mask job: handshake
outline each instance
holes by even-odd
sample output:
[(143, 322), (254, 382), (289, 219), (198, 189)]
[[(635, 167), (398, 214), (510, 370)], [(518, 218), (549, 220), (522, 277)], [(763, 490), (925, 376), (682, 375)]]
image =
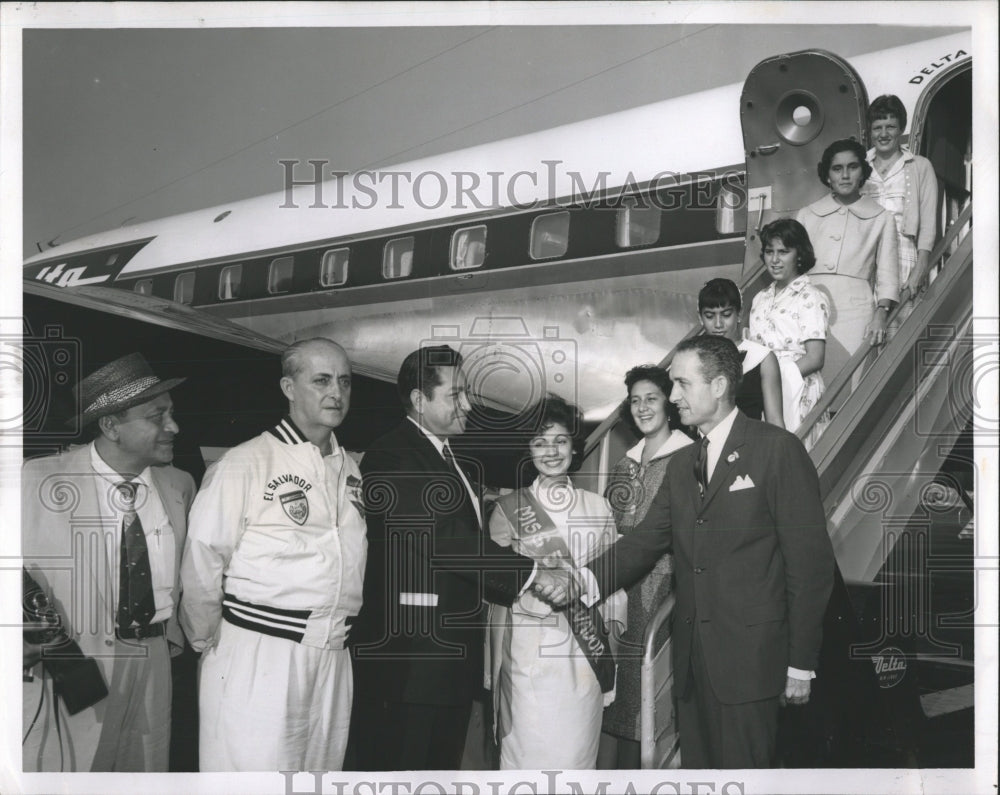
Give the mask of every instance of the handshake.
[(560, 565), (553, 567), (547, 567), (540, 560), (530, 590), (534, 595), (554, 608), (561, 608), (578, 599), (583, 591), (578, 578), (572, 569), (564, 565)]

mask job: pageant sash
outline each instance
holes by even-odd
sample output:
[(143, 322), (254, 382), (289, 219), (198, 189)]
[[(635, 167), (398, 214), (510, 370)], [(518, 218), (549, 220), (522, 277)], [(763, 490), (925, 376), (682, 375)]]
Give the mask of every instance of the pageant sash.
[[(528, 555), (549, 567), (558, 566), (569, 569), (573, 567), (572, 555), (564, 540), (558, 533), (552, 520), (528, 489), (524, 488), (501, 497), (498, 501), (500, 507), (511, 522), (523, 553)], [(598, 680), (604, 694), (614, 689), (615, 675), (615, 664), (604, 623), (596, 605), (588, 608), (579, 599), (565, 607), (565, 613), (578, 644), (585, 655)]]

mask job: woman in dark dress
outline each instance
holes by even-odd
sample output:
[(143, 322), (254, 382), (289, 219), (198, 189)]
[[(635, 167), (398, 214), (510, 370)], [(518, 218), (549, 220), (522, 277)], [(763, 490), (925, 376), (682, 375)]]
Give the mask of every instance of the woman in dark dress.
[[(611, 506), (618, 531), (623, 534), (630, 533), (645, 515), (663, 479), (671, 454), (693, 442), (680, 428), (676, 407), (668, 401), (672, 385), (664, 368), (648, 365), (631, 368), (625, 379), (629, 400), (622, 406), (622, 417), (632, 430), (643, 437), (615, 464), (605, 495)], [(640, 671), (643, 635), (649, 619), (670, 592), (673, 563), (671, 555), (665, 555), (647, 576), (627, 591), (627, 627), (620, 639), (615, 701), (605, 710), (601, 754), (599, 760), (599, 768), (638, 769), (640, 760), (639, 747)]]

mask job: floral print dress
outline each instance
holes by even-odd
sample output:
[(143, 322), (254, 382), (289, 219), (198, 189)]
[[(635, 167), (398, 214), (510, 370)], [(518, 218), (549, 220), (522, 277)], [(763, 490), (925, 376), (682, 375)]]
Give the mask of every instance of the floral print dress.
[[(771, 349), (778, 360), (782, 384), (784, 421), (786, 429), (794, 432), (823, 395), (825, 386), (821, 372), (817, 371), (803, 378), (795, 363), (806, 354), (805, 341), (810, 340), (826, 340), (828, 324), (828, 309), (825, 295), (811, 284), (808, 276), (803, 274), (779, 291), (773, 283), (754, 297), (749, 318), (748, 338)], [(808, 449), (822, 431), (824, 423), (819, 422), (805, 443)]]

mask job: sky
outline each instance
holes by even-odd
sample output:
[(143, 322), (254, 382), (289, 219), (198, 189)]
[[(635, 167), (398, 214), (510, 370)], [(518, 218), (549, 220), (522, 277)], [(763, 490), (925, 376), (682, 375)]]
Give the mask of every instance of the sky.
[(741, 80), (757, 61), (777, 53), (820, 46), (845, 57), (950, 31), (944, 27), (718, 24), (709, 19), (689, 24), (521, 26), (507, 24), (416, 27), (324, 27), (189, 29), (27, 29), (23, 36), (23, 252), (26, 257), (51, 242), (62, 242), (138, 220), (148, 220), (282, 189), (280, 159), (323, 158), (342, 171), (396, 163), (554, 126)]

